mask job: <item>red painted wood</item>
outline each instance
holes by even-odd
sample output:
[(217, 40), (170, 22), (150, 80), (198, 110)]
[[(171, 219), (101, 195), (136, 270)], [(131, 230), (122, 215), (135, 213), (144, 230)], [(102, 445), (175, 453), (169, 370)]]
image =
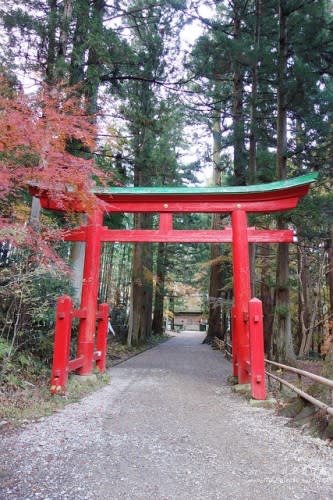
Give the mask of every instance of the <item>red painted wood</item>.
[(85, 227), (75, 228), (76, 229), (67, 230), (63, 236), (64, 241), (85, 241), (86, 239), (86, 225)]
[(84, 357), (82, 356), (79, 357), (69, 361), (68, 364), (68, 370), (69, 372), (77, 370), (83, 366), (84, 364)]
[(109, 308), (108, 304), (104, 303), (100, 304), (97, 317), (98, 317), (98, 326), (96, 344), (96, 351), (100, 353), (100, 356), (96, 360), (96, 365), (99, 371), (103, 373), (106, 369), (107, 342), (108, 328), (108, 324)]
[[(148, 230), (110, 230), (102, 227), (101, 236), (102, 241), (133, 242), (163, 242), (178, 243), (205, 242), (212, 243), (216, 242), (227, 243), (232, 243), (232, 233), (231, 229), (225, 229), (220, 231), (216, 230), (176, 230), (170, 231)], [(282, 242), (293, 242), (294, 236), (294, 232), (290, 230), (258, 230), (248, 229), (248, 242), (269, 242), (273, 243)]]
[(96, 212), (88, 218), (88, 224), (86, 228), (86, 236), (85, 255), (83, 279), (81, 301), (81, 305), (80, 309), (86, 311), (86, 316), (80, 320), (78, 339), (78, 357), (83, 356), (84, 360), (83, 366), (77, 371), (81, 375), (91, 374), (93, 365), (94, 342), (96, 326), (97, 303), (99, 283), (100, 257), (100, 245), (101, 247), (100, 233), (103, 216), (101, 212)]
[(163, 232), (167, 232), (173, 230), (173, 214), (171, 213), (160, 213), (160, 230)]
[(251, 394), (254, 399), (261, 400), (266, 400), (265, 372), (264, 353), (263, 324), (262, 302), (258, 298), (254, 298), (249, 301), (249, 317), (250, 339), (251, 378)]
[(238, 360), (237, 353), (238, 355), (237, 344), (237, 338), (235, 320), (236, 319), (235, 304), (232, 305), (231, 313), (231, 317), (232, 325), (231, 323), (232, 341), (232, 354), (233, 372), (233, 376), (238, 378)]
[(184, 213), (226, 213), (231, 212), (241, 206), (241, 208), (247, 212), (259, 213), (263, 213), (287, 210), (296, 208), (299, 197), (295, 195), (294, 197), (276, 200), (268, 200), (264, 202), (260, 201), (245, 201), (241, 203), (236, 199), (229, 201), (225, 201), (222, 197), (221, 201), (215, 199), (211, 201), (205, 201), (205, 197), (200, 201), (195, 202), (189, 197), (182, 202), (177, 200), (175, 201), (171, 200), (166, 203), (163, 200), (159, 201), (149, 200), (144, 201), (138, 200), (131, 201), (119, 200), (114, 200), (105, 206), (104, 210), (107, 212), (128, 212), (132, 213), (143, 212), (154, 212), (159, 213), (163, 212)]
[[(146, 242), (150, 241), (157, 242), (183, 243), (202, 242), (215, 243), (213, 242), (232, 243), (232, 229), (227, 227), (223, 230), (171, 230), (164, 226), (164, 222), (160, 230), (115, 230), (102, 227), (100, 233), (101, 241), (106, 242)], [(247, 228), (248, 240), (250, 243), (255, 242), (266, 242), (275, 243), (282, 242), (289, 243), (294, 241), (294, 232), (291, 230), (260, 230), (253, 228)], [(86, 231), (82, 228), (67, 231), (64, 240), (67, 241), (85, 241), (86, 235)], [(172, 214), (163, 214), (167, 216)]]
[(236, 336), (235, 343), (237, 348), (236, 353), (238, 361), (238, 383), (243, 384), (250, 383), (250, 375), (248, 367), (250, 360), (249, 332), (248, 323), (248, 304), (251, 297), (250, 284), (250, 274), (249, 255), (247, 233), (247, 216), (245, 211), (239, 209), (232, 212), (233, 248), (232, 252), (233, 256), (234, 294), (235, 305), (234, 334)]
[(86, 316), (86, 310), (84, 309), (73, 309), (72, 312), (72, 317), (79, 318), (85, 318)]
[(57, 299), (56, 314), (56, 321), (53, 358), (51, 381), (51, 393), (55, 394), (57, 393), (64, 394), (66, 385), (68, 380), (68, 365), (70, 348), (70, 344), (72, 320), (71, 312), (72, 308), (72, 299), (68, 296), (62, 296)]
[[(227, 213), (237, 209), (240, 204), (237, 200), (228, 202), (223, 200), (219, 201), (215, 200), (208, 202), (203, 200), (199, 202), (194, 202), (189, 199), (184, 202), (175, 201), (171, 201), (166, 204), (162, 201), (153, 201), (149, 200), (145, 201), (138, 200), (124, 202), (126, 200), (114, 201), (103, 206), (104, 212), (122, 212), (137, 213), (141, 212), (192, 213)], [(296, 196), (294, 197), (278, 200), (268, 200), (264, 202), (258, 201), (249, 201), (241, 203), (241, 208), (250, 213), (265, 213), (292, 209), (296, 207), (300, 197)], [(85, 212), (84, 206), (76, 202), (58, 203), (42, 196), (41, 201), (42, 208), (57, 211), (68, 211)]]
[(68, 200), (60, 201), (53, 198), (51, 193), (45, 191), (41, 192), (35, 191), (31, 193), (40, 198), (41, 207), (48, 210), (59, 211), (63, 211), (86, 212), (86, 209), (82, 203), (75, 200)]
[[(141, 195), (134, 192), (130, 194), (95, 193), (101, 205), (100, 209), (107, 212), (209, 212), (230, 212), (238, 208), (250, 212), (267, 212), (291, 209), (297, 205), (298, 200), (308, 192), (310, 183), (299, 185), (268, 191), (244, 193), (228, 192), (213, 194), (203, 192), (199, 194), (192, 194), (190, 188), (188, 193), (181, 194), (171, 193)], [(65, 211), (86, 211), (82, 201), (74, 199), (57, 201), (52, 193), (45, 190), (34, 188), (30, 191), (40, 198), (42, 207), (47, 209)]]

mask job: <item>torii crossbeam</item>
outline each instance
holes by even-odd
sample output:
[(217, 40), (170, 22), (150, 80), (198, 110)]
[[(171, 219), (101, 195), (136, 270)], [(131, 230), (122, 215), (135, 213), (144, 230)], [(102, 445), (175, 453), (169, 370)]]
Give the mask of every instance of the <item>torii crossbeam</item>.
[[(232, 243), (234, 284), (233, 328), (233, 375), (238, 378), (239, 383), (252, 383), (252, 396), (258, 399), (265, 399), (265, 395), (263, 342), (250, 348), (251, 319), (249, 313), (251, 294), (248, 243), (260, 242), (281, 243), (289, 243), (294, 241), (295, 236), (293, 230), (261, 230), (247, 226), (247, 213), (265, 213), (289, 210), (296, 207), (299, 200), (307, 194), (311, 183), (317, 179), (316, 173), (287, 180), (260, 185), (225, 187), (123, 187), (99, 188), (92, 191), (98, 200), (97, 207), (93, 214), (88, 214), (88, 224), (69, 231), (64, 236), (64, 240), (85, 242), (85, 257), (81, 305), (80, 310), (82, 315), (80, 321), (78, 347), (78, 356), (83, 362), (74, 364), (79, 374), (86, 375), (92, 372), (93, 362), (96, 357), (94, 350), (96, 319), (98, 315), (97, 298), (98, 294), (101, 242), (163, 242), (176, 243), (203, 242)], [(230, 213), (232, 225), (221, 230), (177, 230), (173, 228), (173, 213)], [(159, 213), (159, 228), (155, 230), (145, 229), (117, 230), (103, 227), (103, 216), (104, 212), (142, 212)], [(48, 190), (31, 187), (31, 193), (39, 197), (43, 208), (55, 210), (87, 211), (82, 203), (67, 193), (66, 201), (59, 202)], [(52, 379), (53, 387), (63, 388), (62, 380), (59, 376), (59, 363), (55, 354)], [(262, 334), (262, 318), (254, 320), (261, 328), (259, 339)], [(254, 307), (256, 319), (260, 313), (255, 302)], [(253, 338), (258, 335), (255, 331)]]

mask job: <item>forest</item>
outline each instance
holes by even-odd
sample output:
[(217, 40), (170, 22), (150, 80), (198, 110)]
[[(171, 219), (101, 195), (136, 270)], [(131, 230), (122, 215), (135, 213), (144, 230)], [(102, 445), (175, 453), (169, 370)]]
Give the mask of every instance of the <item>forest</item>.
[[(91, 193), (94, 186), (241, 186), (278, 181), (317, 171), (318, 180), (296, 210), (270, 215), (250, 215), (249, 225), (261, 228), (294, 229), (298, 237), (295, 244), (250, 244), (252, 294), (263, 302), (265, 351), (268, 358), (294, 365), (298, 359), (324, 359), (326, 376), (333, 376), (333, 197), (332, 193), (333, 129), (333, 3), (327, 0), (127, 0), (9, 0), (0, 9), (0, 110), (1, 118), (0, 141), (0, 384), (15, 385), (28, 373), (51, 368), (56, 298), (65, 293), (80, 301), (84, 244), (63, 242), (63, 232), (84, 222), (84, 216), (73, 212), (64, 214), (41, 209), (39, 200), (30, 194), (29, 186), (47, 187), (59, 201), (69, 192), (78, 196), (90, 212), (96, 201)], [(233, 292), (231, 246), (218, 244), (104, 243), (102, 247), (99, 300), (111, 306), (111, 322), (120, 340), (134, 347), (163, 332), (167, 322), (173, 322), (175, 302), (181, 304), (186, 296), (200, 293), (203, 315), (208, 325), (206, 342), (228, 335)], [(175, 228), (221, 228), (230, 225), (229, 214), (177, 214)], [(104, 224), (111, 228), (155, 228), (157, 223), (154, 213), (105, 215)]]

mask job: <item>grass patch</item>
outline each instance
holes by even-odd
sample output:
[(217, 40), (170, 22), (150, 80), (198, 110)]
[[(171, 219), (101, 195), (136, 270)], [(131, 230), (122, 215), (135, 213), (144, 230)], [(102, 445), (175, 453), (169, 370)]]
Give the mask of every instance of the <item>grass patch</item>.
[(40, 381), (38, 384), (24, 388), (20, 387), (15, 390), (13, 389), (0, 392), (0, 431), (6, 429), (14, 428), (32, 421), (37, 421), (58, 411), (67, 405), (78, 401), (89, 394), (105, 386), (109, 381), (109, 376), (106, 374), (96, 374), (95, 381), (88, 381), (82, 384), (70, 376), (65, 396), (51, 395), (50, 390), (50, 380)]

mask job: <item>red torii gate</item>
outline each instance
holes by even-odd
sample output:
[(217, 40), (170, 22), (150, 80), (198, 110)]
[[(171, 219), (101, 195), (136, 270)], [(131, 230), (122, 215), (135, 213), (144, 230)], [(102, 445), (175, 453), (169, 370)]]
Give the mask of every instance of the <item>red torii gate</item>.
[[(226, 187), (125, 187), (98, 188), (93, 191), (98, 200), (98, 207), (88, 218), (87, 225), (68, 231), (65, 235), (64, 240), (85, 242), (85, 255), (81, 303), (80, 310), (72, 310), (70, 298), (62, 297), (58, 303), (55, 346), (52, 375), (52, 392), (64, 392), (69, 370), (76, 370), (79, 375), (91, 375), (94, 359), (101, 372), (105, 370), (107, 319), (107, 305), (97, 305), (98, 296), (101, 242), (149, 242), (188, 243), (193, 242), (232, 243), (234, 290), (234, 303), (232, 315), (233, 331), (233, 374), (240, 384), (252, 383), (252, 397), (265, 400), (266, 395), (265, 388), (261, 301), (251, 298), (248, 242), (291, 243), (295, 238), (293, 230), (261, 230), (247, 226), (247, 213), (265, 213), (295, 209), (299, 200), (307, 194), (311, 183), (316, 180), (318, 174), (309, 174), (293, 179), (258, 185)], [(173, 230), (173, 213), (188, 212), (231, 213), (232, 226), (221, 230)], [(110, 229), (103, 226), (103, 212), (149, 212), (160, 213), (159, 229), (138, 229), (124, 230)], [(77, 358), (69, 362), (69, 331), (71, 323), (67, 318), (80, 317)], [(60, 203), (47, 191), (32, 187), (31, 192), (40, 198), (42, 208), (54, 210), (66, 210), (66, 203)], [(85, 208), (73, 199), (66, 202), (72, 211), (84, 212)], [(100, 320), (97, 338), (97, 352), (95, 350), (96, 319)]]

